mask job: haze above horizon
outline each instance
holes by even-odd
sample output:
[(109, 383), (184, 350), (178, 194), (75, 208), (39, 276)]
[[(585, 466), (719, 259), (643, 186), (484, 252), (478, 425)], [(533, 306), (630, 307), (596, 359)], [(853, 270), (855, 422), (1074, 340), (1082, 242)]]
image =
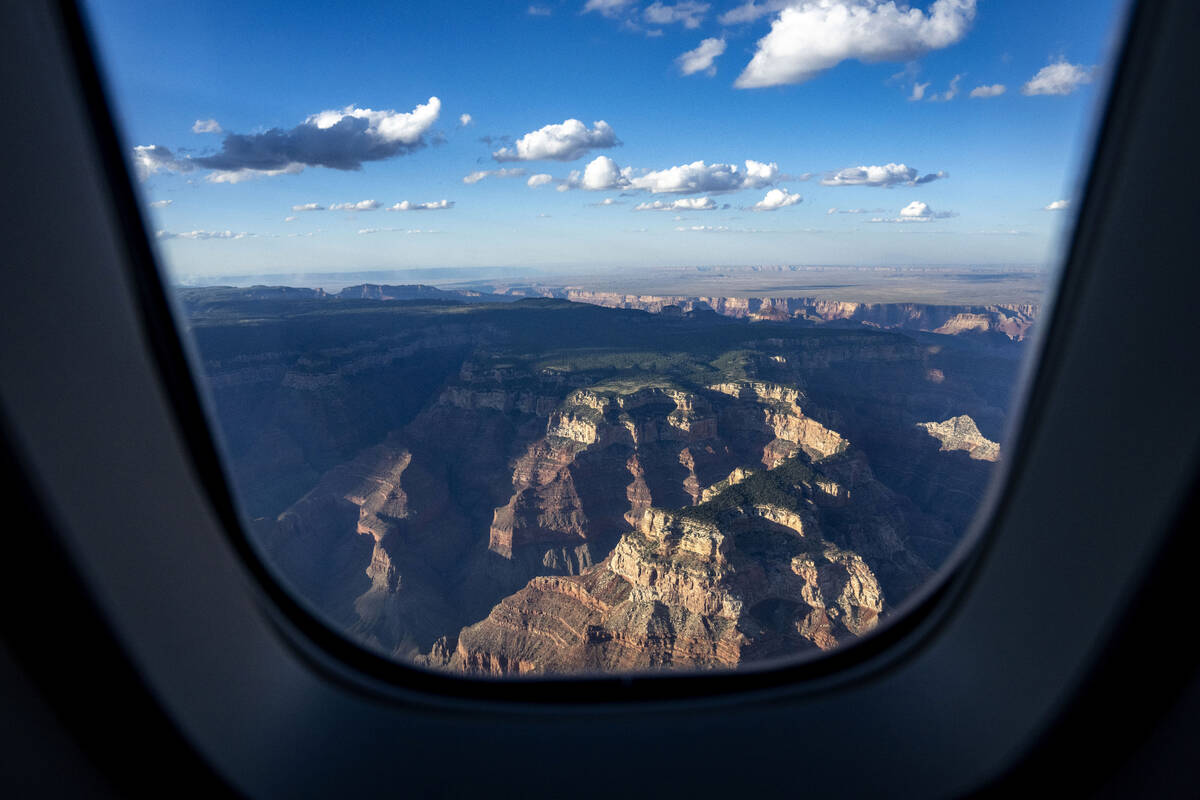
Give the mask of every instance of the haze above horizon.
[(165, 264), (176, 282), (197, 282), (220, 275), (518, 266), (570, 275), (599, 269), (760, 264), (896, 265), (1053, 264), (1072, 214), (1071, 199), (1112, 50), (1119, 2), (1003, 3), (950, 0), (907, 4), (869, 0), (644, 3), (631, 0), (573, 0), (546, 3), (358, 4), (351, 13), (335, 5), (211, 2), (153, 7), (121, 2), (87, 3), (117, 114)]

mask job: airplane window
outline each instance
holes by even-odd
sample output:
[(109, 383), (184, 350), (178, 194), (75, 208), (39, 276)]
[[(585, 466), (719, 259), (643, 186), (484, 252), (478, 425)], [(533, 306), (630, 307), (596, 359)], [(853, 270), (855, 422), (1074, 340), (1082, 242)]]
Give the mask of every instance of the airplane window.
[(92, 0), (84, 5), (143, 209), (248, 538), (267, 567), (318, 618), (399, 663), (473, 678), (731, 668), (816, 656), (872, 633), (948, 573), (1010, 448), (1021, 378), (1046, 314), (1118, 32), (1118, 0), (880, 2), (876, 0), (765, 0), (723, 3), (568, 0), (508, 4), (138, 3)]

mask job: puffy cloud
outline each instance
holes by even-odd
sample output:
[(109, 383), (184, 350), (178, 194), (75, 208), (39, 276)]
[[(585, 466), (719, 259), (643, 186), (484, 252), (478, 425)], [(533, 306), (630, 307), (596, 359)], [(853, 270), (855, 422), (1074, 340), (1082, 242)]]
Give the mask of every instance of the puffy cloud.
[(455, 202), (444, 199), (439, 201), (433, 201), (422, 203), (413, 203), (407, 200), (399, 202), (388, 208), (389, 211), (409, 211), (432, 210), (442, 210), (452, 208)]
[(750, 22), (781, 10), (789, 5), (789, 0), (769, 0), (761, 4), (749, 0), (742, 5), (734, 8), (720, 15), (717, 19), (720, 24), (727, 26)]
[(936, 212), (928, 204), (921, 201), (913, 201), (899, 211), (899, 216), (895, 218), (874, 218), (869, 221), (875, 223), (895, 223), (930, 222), (939, 219), (945, 219), (957, 216), (956, 212), (949, 211), (943, 212)]
[(908, 99), (913, 102), (922, 100), (928, 87), (931, 85), (930, 82), (920, 83), (914, 82), (911, 94)]
[(526, 184), (531, 188), (535, 188), (544, 185), (553, 181), (553, 177), (549, 174), (545, 173), (538, 173), (529, 177)]
[(286, 222), (291, 222), (296, 221), (297, 217), (294, 215), (290, 216), (288, 216), (284, 218), (285, 223)]
[(792, 193), (785, 189), (775, 188), (767, 192), (764, 198), (753, 206), (753, 209), (757, 211), (772, 211), (802, 202), (802, 196)]
[(678, 22), (688, 29), (697, 29), (710, 6), (708, 3), (695, 2), (694, 0), (684, 0), (673, 5), (666, 5), (659, 0), (655, 0), (643, 13), (644, 19), (651, 24), (665, 25)]
[(381, 207), (381, 202), (374, 200), (364, 200), (357, 202), (336, 203), (329, 206), (329, 211), (368, 211), (375, 210)]
[(895, 0), (804, 0), (782, 10), (769, 33), (758, 42), (756, 53), (734, 84), (740, 88), (755, 88), (804, 82), (845, 60), (856, 59), (866, 63), (886, 61), (907, 62), (933, 50), (948, 47), (964, 38), (975, 16), (976, 0), (936, 0), (927, 11), (896, 4)]
[(727, 164), (707, 164), (702, 160), (661, 170), (635, 170), (631, 167), (620, 167), (609, 156), (598, 156), (582, 171), (575, 170), (557, 187), (560, 192), (579, 188), (592, 191), (617, 190), (680, 194), (710, 194), (769, 187), (781, 180), (794, 179), (780, 173), (777, 164), (746, 160), (743, 167)]
[(669, 202), (657, 201), (642, 203), (634, 207), (634, 211), (645, 211), (649, 210), (664, 211), (705, 211), (716, 210), (718, 206), (710, 197), (702, 197), (698, 198), (682, 198)]
[(622, 168), (609, 156), (598, 156), (586, 165), (583, 171), (573, 170), (566, 179), (559, 183), (556, 190), (563, 192), (578, 188), (594, 191), (629, 188), (634, 169), (628, 167)]
[(582, 13), (598, 12), (605, 16), (610, 17), (616, 16), (633, 2), (633, 0), (587, 0)]
[[(320, 112), (309, 117), (305, 124), (323, 131), (336, 131), (341, 128), (348, 132), (361, 131), (383, 142), (412, 146), (421, 142), (423, 136), (436, 120), (440, 112), (441, 102), (437, 97), (430, 97), (426, 104), (417, 105), (411, 112), (379, 111), (348, 106), (343, 109)], [(366, 124), (356, 126), (355, 121)]]
[(165, 199), (163, 200), (153, 201), (149, 203), (149, 206), (155, 208), (164, 208), (173, 204), (173, 200), (169, 199)]
[(714, 60), (726, 51), (726, 41), (722, 38), (705, 38), (696, 49), (685, 52), (675, 60), (681, 73), (686, 76), (705, 70), (709, 76), (716, 74)]
[(777, 164), (746, 160), (744, 170), (735, 165), (714, 163), (710, 164), (700, 161), (651, 172), (629, 179), (629, 188), (644, 190), (654, 193), (675, 193), (684, 194), (729, 192), (744, 189), (756, 189), (768, 186), (779, 180), (780, 176)]
[(254, 134), (226, 133), (220, 152), (213, 155), (188, 159), (187, 164), (216, 171), (208, 178), (213, 182), (237, 183), (250, 177), (299, 173), (305, 166), (319, 166), (342, 170), (359, 170), (364, 162), (383, 160), (424, 147), (426, 134), (439, 116), (441, 104), (437, 97), (430, 97), (426, 103), (418, 105), (409, 113), (348, 106), (340, 110), (328, 110), (311, 115), (289, 131), (277, 128)]
[(921, 176), (916, 169), (902, 164), (890, 163), (882, 166), (861, 166), (845, 168), (822, 180), (822, 184), (828, 186), (855, 186), (890, 187), (898, 185), (914, 186), (931, 182), (949, 176), (942, 171)]
[(581, 187), (588, 190), (596, 191), (626, 187), (632, 172), (630, 168), (620, 169), (614, 160), (606, 156), (599, 156), (587, 165), (580, 180), (577, 173), (572, 173), (571, 182), (578, 182)]
[(593, 122), (593, 128), (589, 130), (583, 122), (573, 118), (557, 124), (550, 124), (526, 134), (515, 142), (513, 147), (506, 147), (494, 152), (493, 157), (499, 162), (545, 160), (572, 161), (586, 155), (591, 149), (613, 147), (621, 144), (611, 126), (603, 120)]
[(958, 73), (950, 82), (949, 87), (944, 93), (935, 93), (927, 99), (932, 102), (947, 102), (955, 98), (958, 94), (960, 81), (963, 76)]
[(1092, 81), (1091, 69), (1078, 65), (1071, 64), (1061, 58), (1058, 62), (1045, 66), (1034, 75), (1021, 89), (1022, 94), (1029, 96), (1036, 95), (1069, 95), (1081, 85)]
[(919, 219), (945, 218), (953, 215), (952, 212), (935, 213), (925, 202), (913, 200), (899, 212), (900, 217)]
[(176, 158), (167, 147), (156, 145), (134, 147), (133, 160), (139, 176), (143, 178), (160, 171), (184, 172), (199, 168), (213, 170), (205, 179), (214, 183), (237, 183), (253, 178), (299, 173), (307, 166), (320, 166), (342, 170), (359, 170), (364, 162), (381, 160), (411, 152), (425, 145), (425, 135), (439, 116), (441, 104), (437, 97), (430, 97), (427, 103), (418, 105), (410, 112), (380, 111), (352, 106), (311, 115), (289, 131), (277, 128), (254, 134), (226, 133), (219, 152), (213, 155), (193, 158)]
[(189, 171), (194, 167), (189, 160), (177, 158), (167, 147), (156, 145), (140, 145), (133, 148), (132, 156), (133, 166), (140, 180), (144, 180), (159, 172), (184, 172)]
[(1051, 211), (1066, 210), (1070, 205), (1070, 201), (1065, 199), (1061, 200), (1056, 200), (1045, 206), (1043, 210)]
[(233, 240), (254, 237), (255, 234), (243, 232), (234, 232), (229, 230), (217, 231), (196, 230), (177, 233), (159, 229), (156, 233), (156, 238), (165, 240), (174, 239), (206, 240), (217, 239)]
[(462, 128), (471, 124), (473, 120), (472, 115), (468, 113), (464, 113), (459, 116), (459, 123)]
[(235, 170), (215, 171), (205, 177), (206, 181), (214, 183), (227, 183), (234, 184), (258, 178), (285, 175), (298, 174), (303, 171), (304, 165), (300, 163), (292, 163), (282, 168), (273, 170), (263, 170), (247, 168)]
[(969, 94), (969, 98), (989, 98), (999, 96), (1006, 92), (1006, 86), (1002, 84), (995, 84), (991, 85), (981, 85), (974, 88)]
[(475, 184), (489, 177), (504, 178), (522, 177), (527, 174), (526, 168), (499, 168), (501, 169), (476, 171), (469, 174), (462, 179), (462, 182), (466, 184)]
[(204, 120), (197, 119), (193, 124), (192, 129), (193, 133), (214, 133), (218, 134), (224, 131), (216, 119), (209, 118)]
[(326, 209), (318, 203), (314, 202), (302, 204), (292, 206), (291, 210), (295, 212), (318, 211), (322, 211)]

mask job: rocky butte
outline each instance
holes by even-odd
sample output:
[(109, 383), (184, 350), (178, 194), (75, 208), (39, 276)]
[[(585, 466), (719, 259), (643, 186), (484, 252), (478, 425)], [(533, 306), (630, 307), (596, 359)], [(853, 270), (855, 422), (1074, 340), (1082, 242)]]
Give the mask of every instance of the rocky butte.
[(990, 477), (1027, 326), (1011, 336), (998, 319), (1027, 319), (1014, 310), (995, 310), (985, 326), (961, 308), (917, 312), (907, 307), (735, 315), (675, 302), (678, 313), (657, 313), (549, 298), (488, 300), (425, 287), (362, 287), (335, 295), (269, 288), (193, 290), (183, 296), (237, 494), (258, 548), (283, 581), (320, 614), (367, 645), (404, 662), (465, 675), (509, 676), (640, 669), (721, 668), (835, 647), (870, 632), (933, 574), (962, 537)]

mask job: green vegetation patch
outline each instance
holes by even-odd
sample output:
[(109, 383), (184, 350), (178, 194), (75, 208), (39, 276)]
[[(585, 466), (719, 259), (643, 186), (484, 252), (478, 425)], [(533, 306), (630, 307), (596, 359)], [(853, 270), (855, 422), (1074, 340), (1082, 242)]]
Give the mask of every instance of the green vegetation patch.
[(706, 522), (715, 523), (728, 511), (747, 506), (764, 505), (775, 506), (792, 511), (797, 510), (801, 498), (795, 488), (799, 484), (812, 482), (817, 473), (801, 460), (802, 456), (797, 455), (785, 461), (773, 469), (757, 472), (740, 483), (725, 488), (705, 503), (680, 509), (676, 513), (685, 518)]

